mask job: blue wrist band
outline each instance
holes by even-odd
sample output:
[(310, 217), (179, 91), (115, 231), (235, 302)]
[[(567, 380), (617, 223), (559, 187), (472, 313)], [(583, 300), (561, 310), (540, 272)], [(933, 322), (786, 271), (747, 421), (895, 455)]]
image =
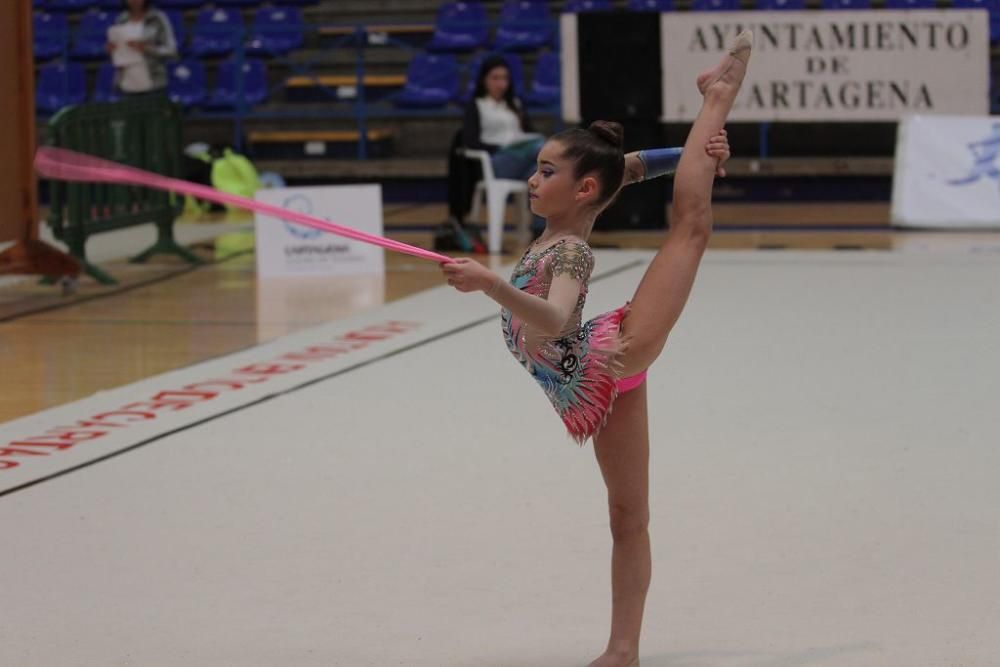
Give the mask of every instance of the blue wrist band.
[(661, 176), (672, 174), (675, 170), (679, 161), (683, 149), (679, 147), (669, 148), (646, 149), (638, 152), (638, 156), (645, 166), (645, 174), (643, 180), (647, 180)]

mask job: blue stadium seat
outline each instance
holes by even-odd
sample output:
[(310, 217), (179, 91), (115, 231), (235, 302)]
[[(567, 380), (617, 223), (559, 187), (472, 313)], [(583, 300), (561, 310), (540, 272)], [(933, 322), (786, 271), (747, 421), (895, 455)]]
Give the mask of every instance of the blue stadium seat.
[(115, 15), (109, 12), (97, 10), (91, 10), (84, 14), (75, 32), (71, 54), (74, 59), (89, 59), (106, 58), (107, 31), (115, 19)]
[(63, 63), (59, 62), (45, 65), (39, 69), (36, 92), (36, 109), (40, 112), (51, 114), (66, 106), (83, 103), (87, 96), (85, 71), (80, 63)]
[(996, 42), (1000, 41), (1000, 0), (953, 0), (953, 7), (957, 9), (984, 9), (988, 10), (990, 18), (990, 42)]
[(773, 11), (778, 10), (802, 10), (806, 9), (805, 0), (757, 0), (756, 9), (761, 10)]
[(871, 0), (822, 0), (821, 5), (824, 10), (864, 10), (871, 9)]
[(34, 59), (39, 60), (46, 60), (62, 54), (69, 39), (69, 25), (65, 14), (41, 13), (35, 13), (33, 17), (33, 41)]
[[(238, 68), (235, 62), (231, 61), (221, 63), (217, 72), (215, 88), (205, 103), (207, 107), (218, 109), (234, 109), (238, 107), (240, 98), (238, 93), (239, 81), (237, 77)], [(247, 108), (265, 101), (268, 95), (267, 74), (266, 67), (262, 61), (254, 59), (247, 59), (243, 65), (243, 92), (242, 99)]]
[(885, 9), (935, 9), (937, 5), (936, 0), (886, 0), (885, 5)]
[(207, 93), (205, 69), (202, 63), (196, 60), (187, 60), (180, 62), (168, 64), (168, 97), (174, 102), (186, 108), (201, 105), (204, 101)]
[(517, 54), (508, 52), (496, 52), (490, 53), (482, 52), (472, 56), (466, 66), (467, 77), (466, 85), (455, 101), (464, 105), (472, 98), (478, 73), (483, 62), (487, 57), (500, 55), (506, 62), (511, 73), (512, 86), (515, 93), (518, 97), (522, 96), (524, 89), (524, 83), (523, 64)]
[(107, 11), (114, 11), (116, 16), (118, 12), (123, 10), (123, 3), (117, 0), (97, 0), (95, 4), (96, 7)]
[(177, 46), (178, 53), (183, 54), (186, 50), (186, 42), (187, 32), (183, 16), (180, 10), (171, 9), (169, 10), (161, 10), (167, 17), (170, 22), (171, 26)]
[(446, 52), (455, 52), (472, 51), (485, 46), (488, 38), (489, 24), (485, 9), (478, 0), (459, 2), (446, 2), (439, 7), (433, 36), (427, 47), (429, 51)]
[(578, 13), (598, 11), (611, 11), (613, 7), (610, 0), (566, 0), (562, 10), (566, 13)]
[(739, 0), (692, 0), (692, 11), (737, 11), (741, 8)]
[(96, 81), (91, 97), (91, 102), (113, 102), (118, 100), (121, 96), (114, 86), (115, 70), (114, 66), (109, 61), (101, 64), (97, 72)]
[(278, 7), (260, 8), (255, 14), (253, 31), (247, 43), (247, 51), (253, 55), (268, 56), (283, 55), (302, 46), (304, 42), (304, 24), (300, 10), (294, 7)]
[(447, 54), (416, 54), (410, 62), (407, 73), (407, 79), (402, 91), (392, 99), (397, 106), (412, 108), (436, 108), (445, 106), (454, 99), (458, 91), (458, 66), (454, 56)]
[(161, 9), (176, 9), (181, 10), (199, 8), (205, 6), (205, 0), (157, 0), (157, 7)]
[(240, 39), (243, 26), (241, 14), (236, 9), (216, 8), (206, 8), (198, 13), (190, 42), (190, 53), (198, 57), (226, 55), (232, 52), (237, 46)]
[(258, 6), (265, 0), (214, 0), (215, 4), (219, 6), (232, 7), (251, 7)]
[(626, 8), (630, 11), (659, 12), (669, 12), (675, 10), (674, 0), (629, 0)]
[(47, 0), (46, 7), (49, 11), (74, 12), (82, 11), (93, 7), (93, 0)]
[(528, 51), (533, 50), (551, 42), (555, 33), (555, 24), (550, 15), (546, 0), (504, 0), (494, 41), (494, 47), (498, 50), (511, 50)]
[(559, 54), (552, 52), (547, 52), (540, 55), (536, 63), (531, 89), (524, 94), (524, 100), (529, 106), (542, 107), (550, 106), (558, 103), (561, 95), (561, 66)]

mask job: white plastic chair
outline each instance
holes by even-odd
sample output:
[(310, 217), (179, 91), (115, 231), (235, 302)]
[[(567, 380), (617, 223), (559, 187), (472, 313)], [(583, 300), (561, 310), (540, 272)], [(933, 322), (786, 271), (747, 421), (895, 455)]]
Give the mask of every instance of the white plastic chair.
[(470, 159), (480, 160), (483, 177), (477, 184), (474, 191), (472, 208), (470, 216), (473, 220), (480, 216), (481, 201), (485, 197), (487, 204), (488, 249), (491, 254), (502, 253), (502, 240), (507, 202), (509, 197), (513, 195), (520, 214), (518, 221), (518, 244), (525, 245), (530, 239), (530, 223), (532, 218), (529, 206), (527, 182), (522, 180), (495, 178), (489, 152), (482, 150), (458, 148), (459, 153)]

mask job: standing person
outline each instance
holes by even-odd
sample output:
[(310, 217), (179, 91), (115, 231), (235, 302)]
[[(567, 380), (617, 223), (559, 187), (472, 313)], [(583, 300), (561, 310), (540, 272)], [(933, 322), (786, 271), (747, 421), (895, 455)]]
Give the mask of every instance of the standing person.
[(459, 259), (441, 266), (448, 283), (461, 291), (483, 291), (500, 305), (502, 329), (509, 350), (540, 385), (572, 435), (580, 444), (592, 436), (597, 460), (607, 488), (612, 538), (612, 608), (610, 636), (604, 653), (590, 663), (590, 667), (636, 667), (639, 663), (640, 630), (651, 573), (651, 556), (648, 529), (648, 421), (645, 379), (648, 367), (657, 359), (687, 300), (712, 230), (711, 194), (715, 174), (722, 174), (720, 160), (728, 155), (728, 146), (719, 149), (718, 140), (743, 80), (752, 47), (752, 33), (745, 30), (716, 67), (699, 75), (696, 82), (704, 102), (690, 130), (676, 170), (669, 229), (628, 305), (583, 323), (581, 316), (595, 259), (586, 241), (598, 214), (608, 205), (623, 184), (662, 173), (663, 150), (622, 155), (622, 126), (603, 121), (557, 134), (543, 145), (528, 185), (533, 212), (546, 218), (546, 229), (516, 264), (510, 284), (474, 260)]
[(167, 73), (165, 61), (177, 57), (177, 45), (171, 24), (166, 15), (152, 6), (152, 0), (124, 0), (124, 8), (108, 31), (108, 50), (116, 67), (115, 86), (123, 95), (162, 94), (167, 88)]

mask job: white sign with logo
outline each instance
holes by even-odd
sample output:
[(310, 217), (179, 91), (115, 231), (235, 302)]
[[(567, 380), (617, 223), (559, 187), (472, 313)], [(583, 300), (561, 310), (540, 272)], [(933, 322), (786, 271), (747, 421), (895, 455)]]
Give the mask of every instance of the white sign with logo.
[(913, 116), (902, 120), (898, 132), (892, 205), (892, 224), (900, 226), (946, 228), (957, 227), (1000, 227), (1000, 117), (930, 116)]
[[(382, 274), (384, 270), (384, 250), (380, 247), (257, 213), (255, 220), (258, 277), (275, 276)], [(381, 189), (380, 185), (350, 185), (267, 189), (257, 190), (256, 199), (274, 205), (314, 216), (341, 226), (379, 236), (383, 236), (383, 225)]]
[(989, 14), (984, 10), (867, 10), (863, 11), (690, 12), (661, 14), (661, 63), (663, 75), (663, 121), (692, 121), (701, 107), (702, 97), (694, 83), (697, 74), (714, 66), (742, 29), (753, 29), (755, 40), (751, 64), (729, 121), (894, 121), (907, 114), (989, 114)]

